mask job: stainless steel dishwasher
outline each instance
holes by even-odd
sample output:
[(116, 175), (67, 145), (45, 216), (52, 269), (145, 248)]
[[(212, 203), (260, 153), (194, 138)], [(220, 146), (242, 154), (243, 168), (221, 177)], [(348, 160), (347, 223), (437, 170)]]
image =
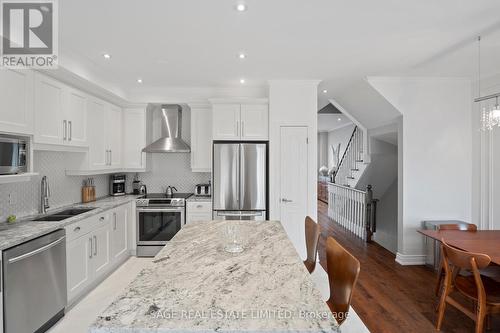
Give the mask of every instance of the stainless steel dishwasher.
[(4, 315), (4, 333), (23, 333), (44, 332), (63, 316), (66, 303), (66, 257), (65, 230), (61, 229), (3, 251), (3, 287)]

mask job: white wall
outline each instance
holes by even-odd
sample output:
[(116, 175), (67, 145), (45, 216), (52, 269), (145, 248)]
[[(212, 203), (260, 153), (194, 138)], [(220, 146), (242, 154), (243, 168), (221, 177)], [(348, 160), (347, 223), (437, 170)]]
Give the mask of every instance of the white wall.
[[(269, 194), (270, 200), (270, 219), (280, 220), (280, 205), (279, 201), (280, 187), (280, 126), (307, 126), (309, 140), (307, 160), (308, 164), (307, 214), (316, 220), (317, 215), (317, 100), (317, 86), (320, 81), (304, 80), (278, 80), (269, 82), (269, 118), (270, 124), (269, 128), (270, 136), (269, 160), (270, 184)], [(304, 237), (297, 237), (301, 240), (294, 243), (296, 249), (302, 257), (305, 253), (305, 242)], [(299, 227), (303, 230), (303, 222)]]
[(317, 165), (318, 169), (323, 166), (327, 166), (328, 167), (328, 133), (326, 132), (319, 132), (318, 135), (318, 160)]
[(329, 168), (333, 167), (333, 158), (332, 151), (330, 147), (331, 145), (336, 149), (339, 143), (341, 144), (339, 156), (341, 160), (349, 142), (351, 136), (354, 130), (355, 125), (351, 123), (343, 127), (333, 130), (328, 133), (328, 166)]
[(400, 236), (398, 247), (397, 261), (406, 264), (421, 264), (424, 260), (424, 239), (416, 231), (421, 225), (421, 220), (438, 219), (456, 219), (471, 222), (472, 164), (471, 82), (465, 79), (445, 78), (371, 78), (370, 83), (397, 109), (403, 114), (402, 137), (402, 164), (401, 177), (402, 220), (398, 221)]
[(376, 231), (374, 235), (374, 240), (379, 244), (391, 252), (396, 253), (398, 244), (397, 232), (398, 222), (398, 183), (396, 179), (389, 187), (382, 197), (378, 198), (379, 200), (377, 207), (377, 213), (376, 220), (377, 224)]

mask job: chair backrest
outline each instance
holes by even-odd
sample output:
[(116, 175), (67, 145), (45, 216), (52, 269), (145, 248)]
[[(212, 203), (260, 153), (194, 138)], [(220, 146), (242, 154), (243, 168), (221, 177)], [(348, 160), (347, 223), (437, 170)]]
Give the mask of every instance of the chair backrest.
[(317, 255), (317, 249), (319, 240), (320, 232), (320, 226), (311, 218), (308, 215), (305, 219), (305, 235), (307, 254), (307, 259), (303, 262), (310, 273), (315, 270)]
[(464, 269), (472, 271), (475, 269), (479, 270), (487, 267), (490, 263), (491, 259), (488, 255), (479, 253), (474, 253), (461, 250), (451, 246), (446, 243), (444, 239), (441, 240), (442, 246), (442, 250), (445, 261), (455, 267), (459, 269)]
[(466, 224), (468, 225), (462, 224), (441, 224), (443, 225), (439, 225), (439, 230), (452, 230), (471, 231), (477, 231), (477, 226), (474, 224)]
[(352, 296), (360, 271), (360, 262), (336, 241), (332, 237), (328, 237), (326, 244), (327, 270), (330, 288), (330, 297), (327, 302), (337, 321), (340, 325), (346, 319)]

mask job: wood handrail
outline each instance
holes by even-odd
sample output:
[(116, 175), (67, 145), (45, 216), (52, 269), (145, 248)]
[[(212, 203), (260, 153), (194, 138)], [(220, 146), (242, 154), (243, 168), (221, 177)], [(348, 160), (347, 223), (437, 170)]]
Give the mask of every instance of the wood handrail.
[(353, 139), (358, 128), (356, 125), (351, 135), (345, 150), (341, 159), (338, 166), (337, 165), (337, 170), (334, 177), (334, 180), (336, 183), (337, 179), (338, 172), (343, 163)]

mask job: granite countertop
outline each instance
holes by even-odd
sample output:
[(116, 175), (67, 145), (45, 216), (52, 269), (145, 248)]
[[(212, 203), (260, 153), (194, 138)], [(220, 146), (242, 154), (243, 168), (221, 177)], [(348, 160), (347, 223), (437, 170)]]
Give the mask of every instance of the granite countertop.
[(84, 204), (80, 203), (58, 208), (53, 210), (49, 210), (47, 214), (48, 215), (70, 208), (87, 207), (94, 207), (95, 209), (61, 221), (31, 221), (34, 219), (43, 215), (36, 215), (23, 217), (11, 224), (3, 223), (0, 226), (0, 251), (17, 245), (43, 235), (51, 232), (105, 211), (127, 203), (136, 199), (139, 195), (126, 195), (124, 196), (102, 198), (94, 202)]
[[(337, 332), (337, 324), (280, 223), (276, 221), (209, 221), (185, 226), (154, 258), (153, 264), (144, 269), (118, 298), (103, 312), (89, 329), (90, 333), (206, 332)], [(242, 223), (246, 237), (244, 252), (237, 254), (226, 253), (222, 248), (221, 233), (227, 223)]]

